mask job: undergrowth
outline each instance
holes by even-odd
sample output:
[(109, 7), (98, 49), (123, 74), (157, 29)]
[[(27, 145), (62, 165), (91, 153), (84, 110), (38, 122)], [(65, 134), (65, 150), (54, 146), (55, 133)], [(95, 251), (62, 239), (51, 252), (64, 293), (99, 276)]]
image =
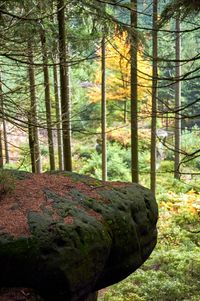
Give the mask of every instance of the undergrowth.
[(200, 300), (200, 293), (199, 289), (200, 285), (200, 225), (199, 221), (200, 213), (200, 194), (193, 190), (188, 191), (190, 192), (177, 194), (173, 192), (166, 193), (164, 197), (160, 196), (159, 206), (160, 216), (158, 224), (158, 242), (155, 249), (149, 258), (142, 267), (123, 281), (110, 287), (106, 292), (103, 297), (99, 298), (99, 301), (196, 301)]

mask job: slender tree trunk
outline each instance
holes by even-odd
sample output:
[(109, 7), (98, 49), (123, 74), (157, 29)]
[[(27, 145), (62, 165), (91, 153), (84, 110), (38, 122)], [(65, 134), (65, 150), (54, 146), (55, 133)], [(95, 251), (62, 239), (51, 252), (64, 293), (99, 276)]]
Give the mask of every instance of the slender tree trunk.
[(124, 103), (124, 122), (126, 125), (127, 121), (127, 100), (125, 100)]
[(107, 158), (106, 133), (106, 52), (105, 37), (102, 38), (101, 49), (102, 53), (101, 68), (102, 75), (101, 80), (101, 123), (102, 141), (102, 180), (106, 181), (107, 179)]
[(34, 134), (34, 138), (35, 142), (34, 146), (35, 152), (36, 168), (36, 173), (41, 173), (42, 171), (41, 152), (40, 154), (39, 134), (39, 131), (37, 123), (37, 109), (35, 105), (34, 112), (35, 119)]
[(58, 17), (59, 39), (59, 48), (60, 70), (60, 81), (61, 103), (62, 120), (63, 140), (63, 153), (64, 165), (64, 169), (70, 171), (72, 170), (72, 166), (71, 145), (71, 133), (70, 110), (70, 99), (69, 76), (69, 67), (66, 62), (68, 57), (68, 48), (66, 44), (65, 25), (65, 21), (64, 0), (57, 0), (57, 8), (58, 12), (57, 19)]
[(2, 135), (2, 131), (0, 128), (0, 168), (3, 168), (3, 150)]
[[(165, 128), (167, 132), (169, 128), (169, 117), (168, 110), (166, 114), (165, 117), (166, 115), (165, 120)], [(167, 97), (166, 102), (166, 107), (169, 108), (169, 100)]]
[(152, 33), (153, 39), (153, 55), (152, 53), (153, 59), (153, 64), (152, 85), (152, 110), (151, 131), (151, 182), (150, 180), (151, 185), (151, 189), (155, 196), (156, 188), (156, 121), (157, 115), (156, 117), (157, 105), (157, 84), (158, 68), (157, 64), (158, 52), (158, 37), (157, 26), (158, 6), (158, 2), (157, 0), (153, 0), (153, 29)]
[(59, 94), (58, 83), (58, 79), (57, 64), (56, 66), (57, 61), (57, 57), (55, 55), (55, 59), (53, 59), (54, 66), (53, 67), (54, 85), (54, 92), (56, 111), (56, 118), (57, 136), (58, 155), (58, 160), (59, 170), (63, 170), (63, 154), (62, 137), (62, 133), (61, 128), (62, 130), (61, 117), (61, 108)]
[(48, 59), (46, 47), (46, 38), (44, 29), (41, 29), (40, 33), (42, 49), (43, 63), (44, 84), (45, 94), (45, 104), (46, 112), (47, 130), (48, 138), (49, 156), (50, 166), (50, 170), (55, 170), (55, 162), (54, 149), (53, 134), (52, 127), (51, 108), (51, 104), (50, 89), (49, 76), (48, 63)]
[(3, 132), (2, 135), (2, 152), (3, 150), (3, 142), (4, 140), (5, 157), (5, 163), (9, 164), (9, 154), (8, 145), (7, 134), (6, 123), (4, 113), (4, 104), (3, 91), (1, 75), (1, 71), (0, 73), (0, 96), (1, 94), (0, 99), (0, 106), (2, 117)]
[(30, 151), (31, 163), (32, 173), (36, 173), (36, 161), (34, 147), (34, 138), (33, 127), (32, 123), (31, 112), (29, 112), (28, 115), (28, 133), (29, 147)]
[(32, 172), (40, 173), (42, 168), (41, 167), (41, 160), (40, 151), (39, 138), (37, 122), (37, 104), (35, 86), (35, 72), (33, 64), (34, 63), (33, 58), (33, 54), (31, 42), (29, 40), (28, 45), (28, 49), (29, 63), (28, 67), (29, 85), (30, 96), (31, 104), (28, 119), (29, 144), (31, 156), (32, 170)]
[[(181, 105), (181, 84), (180, 80), (181, 72), (181, 66), (179, 60), (180, 62), (181, 56), (181, 46), (180, 25), (180, 21), (177, 17), (176, 22), (176, 62), (177, 60), (176, 67), (176, 80), (177, 80), (175, 88), (175, 110), (176, 110), (180, 109)], [(176, 179), (180, 179), (180, 174), (179, 169), (180, 159), (181, 139), (181, 120), (179, 112), (178, 112), (176, 113), (175, 114), (175, 157), (174, 172), (174, 176)]]
[(132, 174), (132, 181), (137, 183), (139, 182), (138, 149), (138, 100), (137, 79), (137, 52), (138, 48), (137, 33), (136, 34), (137, 26), (137, 0), (131, 0), (131, 31), (132, 29), (131, 38), (131, 150), (132, 166), (131, 170)]
[(164, 113), (164, 105), (162, 102), (161, 107), (161, 112), (162, 116), (161, 117), (161, 122), (163, 128), (165, 126)]
[(0, 106), (1, 110), (0, 125), (0, 168), (3, 168), (3, 150), (2, 135), (2, 131), (3, 115), (2, 109), (3, 99), (3, 91), (2, 84), (1, 75), (1, 71), (0, 73)]
[(5, 151), (5, 163), (8, 164), (9, 164), (9, 152), (8, 143), (7, 134), (7, 130), (6, 121), (4, 117), (4, 107), (2, 102), (2, 106), (3, 120), (3, 136)]

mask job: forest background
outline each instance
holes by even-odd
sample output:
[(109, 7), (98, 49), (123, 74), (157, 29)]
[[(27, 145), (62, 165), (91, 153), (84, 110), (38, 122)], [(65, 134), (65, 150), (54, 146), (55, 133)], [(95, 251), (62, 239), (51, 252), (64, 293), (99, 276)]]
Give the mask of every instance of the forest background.
[(99, 0), (65, 1), (14, 1), (1, 1), (0, 10), (0, 30), (1, 36), (0, 65), (0, 115), (1, 119), (0, 142), (0, 164), (1, 168), (0, 181), (11, 185), (6, 173), (7, 167), (40, 173), (50, 170), (66, 170), (86, 174), (100, 179), (112, 181), (133, 181), (149, 187), (156, 196), (160, 208), (159, 237), (157, 248), (144, 266), (123, 282), (105, 292), (101, 299), (114, 301), (179, 300), (199, 300), (200, 246), (199, 216), (200, 212), (200, 158), (199, 59), (200, 31), (198, 9), (198, 1), (177, 1), (173, 2), (161, 0), (103, 1)]

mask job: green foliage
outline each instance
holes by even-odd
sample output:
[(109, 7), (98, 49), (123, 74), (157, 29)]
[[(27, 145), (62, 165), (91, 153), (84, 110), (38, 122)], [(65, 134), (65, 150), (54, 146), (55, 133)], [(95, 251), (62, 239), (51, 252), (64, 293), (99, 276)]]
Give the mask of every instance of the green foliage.
[[(200, 141), (200, 129), (195, 125), (191, 130), (185, 129), (182, 134), (182, 149), (188, 154), (190, 154), (198, 150), (199, 149)], [(193, 156), (195, 157), (186, 156), (183, 160), (184, 163), (185, 161), (185, 165), (188, 166), (199, 169), (200, 167), (200, 152)]]
[(200, 296), (199, 287), (200, 283), (199, 279), (200, 263), (199, 245), (200, 237), (200, 233), (193, 232), (199, 228), (199, 215), (200, 211), (199, 200), (199, 194), (192, 190), (185, 194), (177, 194), (173, 192), (169, 192), (166, 199), (159, 204), (160, 210), (160, 219), (158, 225), (158, 229), (159, 233), (157, 246), (153, 253), (143, 266), (123, 281), (111, 287), (100, 300), (105, 301), (120, 301), (124, 300), (129, 301), (182, 301), (199, 300)]
[[(122, 148), (118, 143), (110, 144), (112, 143), (108, 144), (108, 151), (107, 155), (108, 157), (107, 163), (108, 161), (108, 179), (113, 181), (117, 180), (124, 181), (130, 181), (130, 172), (129, 167), (130, 161), (129, 152), (126, 148)], [(101, 154), (98, 154), (94, 148), (91, 154), (91, 157), (85, 160), (85, 163), (83, 167), (79, 170), (80, 172), (85, 174), (94, 176), (100, 179), (102, 174), (101, 169)], [(84, 157), (85, 156), (89, 156), (85, 153)], [(83, 152), (82, 154), (79, 156), (83, 156)]]
[(147, 150), (143, 151), (140, 151), (139, 154), (139, 167), (141, 174), (144, 173), (149, 173), (150, 171), (150, 152)]
[(190, 15), (197, 15), (200, 10), (200, 8), (199, 1), (183, 0), (171, 0), (166, 6), (162, 13), (162, 15), (161, 22), (165, 22), (176, 16), (183, 18), (183, 19)]
[(95, 64), (91, 64), (90, 62), (85, 62), (80, 66), (76, 66), (72, 68), (71, 77), (73, 84), (71, 91), (72, 95), (72, 115), (71, 113), (72, 121), (71, 119), (72, 125), (72, 130), (76, 137), (80, 137), (80, 133), (91, 130), (91, 129), (95, 130), (95, 128), (99, 127), (100, 123), (100, 118), (96, 118), (100, 113), (100, 104), (95, 104), (90, 102), (88, 98), (87, 91), (87, 85), (91, 84), (92, 77), (96, 71)]
[(169, 173), (173, 172), (174, 168), (174, 163), (173, 161), (165, 160), (163, 161), (162, 161), (160, 166), (159, 171)]
[[(118, 143), (114, 142), (115, 143), (108, 143), (107, 158), (108, 179), (111, 180), (130, 181), (131, 179), (130, 170), (131, 172), (131, 154), (130, 147), (124, 147)], [(90, 175), (101, 179), (102, 174), (101, 169), (101, 154), (98, 154), (95, 149), (95, 145), (89, 147), (85, 145), (77, 147), (74, 153), (75, 157), (74, 158), (75, 169), (80, 172), (84, 174)], [(149, 172), (150, 156), (149, 151), (145, 150), (139, 152), (139, 158), (140, 162), (139, 164), (141, 173), (145, 174)]]

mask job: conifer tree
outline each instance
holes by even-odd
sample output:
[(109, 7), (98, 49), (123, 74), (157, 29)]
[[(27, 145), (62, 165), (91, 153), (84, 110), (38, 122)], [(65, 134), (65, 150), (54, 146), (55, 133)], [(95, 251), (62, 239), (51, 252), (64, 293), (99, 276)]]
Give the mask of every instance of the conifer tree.
[(102, 135), (102, 180), (106, 181), (107, 179), (107, 156), (106, 137), (106, 53), (105, 36), (103, 36), (101, 44), (101, 49), (102, 53), (101, 60), (101, 70), (102, 74), (101, 83), (101, 124), (102, 131), (101, 129)]
[(70, 109), (70, 98), (69, 75), (69, 67), (67, 63), (69, 51), (66, 39), (65, 26), (65, 4), (64, 0), (57, 0), (57, 16), (58, 20), (59, 38), (59, 50), (60, 72), (60, 81), (61, 103), (62, 121), (63, 143), (63, 147), (64, 169), (70, 172), (72, 169), (71, 145), (71, 132)]
[[(2, 130), (2, 125), (1, 127), (3, 120), (3, 113), (1, 109), (0, 124), (0, 168), (3, 168), (3, 163), (4, 165), (3, 158), (3, 148), (2, 137), (3, 139)], [(1, 75), (1, 71), (0, 73), (0, 108), (2, 108), (3, 100), (3, 91), (2, 84)]]
[(52, 123), (51, 105), (50, 88), (49, 70), (48, 65), (48, 59), (46, 41), (46, 35), (45, 30), (43, 24), (41, 29), (40, 29), (41, 49), (43, 60), (43, 68), (44, 82), (45, 98), (46, 118), (47, 128), (48, 140), (49, 154), (50, 170), (55, 170), (55, 165), (54, 146), (53, 136)]
[(178, 17), (176, 19), (176, 36), (175, 41), (176, 61), (176, 66), (175, 71), (176, 75), (175, 94), (175, 112), (176, 110), (175, 117), (175, 152), (174, 171), (174, 175), (176, 179), (180, 179), (180, 174), (179, 170), (180, 160), (181, 140), (181, 118), (179, 110), (181, 107), (181, 83), (180, 79), (181, 75), (181, 65), (180, 61), (181, 57), (180, 58), (181, 50), (181, 44), (180, 25), (180, 21)]
[(37, 116), (37, 106), (36, 91), (36, 87), (35, 72), (34, 65), (33, 52), (31, 40), (28, 40), (27, 46), (28, 50), (28, 60), (29, 62), (27, 67), (28, 67), (29, 88), (30, 98), (30, 109), (28, 113), (28, 129), (29, 143), (31, 159), (32, 172), (36, 173), (40, 173), (42, 171), (41, 162), (40, 148), (39, 141), (38, 127)]
[(154, 194), (155, 194), (156, 188), (156, 130), (157, 100), (157, 89), (158, 67), (158, 62), (157, 64), (158, 58), (158, 29), (157, 25), (158, 11), (158, 0), (153, 0), (153, 26), (152, 35), (153, 39), (152, 44), (153, 69), (152, 80), (152, 101), (151, 132), (151, 185), (151, 189)]
[(131, 154), (132, 162), (131, 167), (132, 181), (138, 183), (139, 181), (139, 174), (138, 151), (138, 89), (137, 91), (138, 85), (138, 79), (137, 75), (138, 65), (137, 59), (138, 43), (137, 30), (136, 32), (137, 26), (137, 0), (131, 0), (131, 52), (130, 50), (131, 56)]

